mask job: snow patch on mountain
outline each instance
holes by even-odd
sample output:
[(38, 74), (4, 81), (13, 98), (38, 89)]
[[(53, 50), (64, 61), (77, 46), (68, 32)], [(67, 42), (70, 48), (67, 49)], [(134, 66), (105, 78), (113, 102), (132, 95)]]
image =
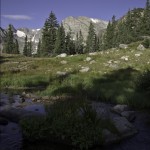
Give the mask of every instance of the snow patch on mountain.
[(92, 18), (90, 18), (93, 23), (99, 23), (100, 21), (100, 20)]
[(25, 37), (27, 35), (25, 33), (19, 30), (18, 29), (16, 33), (18, 37)]
[(33, 36), (31, 41), (34, 42), (35, 40), (35, 35)]

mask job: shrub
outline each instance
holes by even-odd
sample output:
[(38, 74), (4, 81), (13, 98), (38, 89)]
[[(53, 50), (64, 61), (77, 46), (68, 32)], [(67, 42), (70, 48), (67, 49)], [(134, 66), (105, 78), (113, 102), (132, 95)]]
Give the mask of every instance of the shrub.
[(136, 90), (140, 92), (146, 92), (149, 96), (150, 94), (150, 70), (148, 70), (146, 71), (138, 77), (137, 81), (136, 82)]
[(142, 44), (145, 48), (149, 48), (150, 46), (150, 39), (146, 38), (142, 43)]

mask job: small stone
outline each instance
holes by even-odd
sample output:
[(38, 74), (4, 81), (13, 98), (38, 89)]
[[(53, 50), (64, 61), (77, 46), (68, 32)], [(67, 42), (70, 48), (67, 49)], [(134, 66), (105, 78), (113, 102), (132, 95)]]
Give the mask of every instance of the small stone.
[(45, 100), (49, 100), (49, 96), (43, 96), (42, 99)]
[(120, 59), (127, 61), (128, 61), (128, 57), (130, 56), (122, 56)]
[(90, 64), (97, 63), (95, 62), (97, 61), (94, 60), (90, 61)]
[(142, 53), (138, 53), (134, 55), (136, 56), (134, 57), (140, 57)]
[(64, 76), (68, 73), (66, 72), (56, 71), (58, 72), (56, 74), (59, 76)]
[(42, 102), (40, 101), (42, 100), (37, 100), (38, 103)]
[(93, 59), (91, 57), (87, 57), (86, 60), (87, 61), (91, 61)]
[(67, 61), (64, 60), (59, 63), (63, 64), (67, 64)]
[(91, 56), (93, 56), (97, 55), (97, 52), (93, 52), (88, 54)]

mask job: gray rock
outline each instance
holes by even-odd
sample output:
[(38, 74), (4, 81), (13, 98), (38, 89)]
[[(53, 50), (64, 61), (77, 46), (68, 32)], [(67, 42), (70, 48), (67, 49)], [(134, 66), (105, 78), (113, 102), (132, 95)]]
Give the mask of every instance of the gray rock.
[(145, 50), (145, 48), (141, 43), (137, 48), (137, 50)]
[(97, 61), (94, 60), (90, 61), (90, 64), (97, 63), (95, 62)]
[(135, 57), (139, 57), (143, 54), (142, 53), (139, 53), (135, 54)]
[(87, 57), (86, 60), (87, 61), (91, 61), (93, 59), (91, 57)]
[(62, 58), (67, 57), (67, 54), (65, 53), (63, 53), (59, 55), (56, 57), (61, 57)]
[(120, 59), (127, 61), (129, 60), (129, 56), (122, 56)]
[(131, 122), (136, 118), (135, 113), (134, 111), (125, 111), (121, 113), (121, 116), (126, 118), (127, 120)]
[(67, 61), (63, 60), (60, 62), (60, 63), (64, 65), (65, 64), (67, 64)]
[(122, 138), (127, 138), (125, 137), (131, 136), (137, 133), (137, 130), (135, 128), (126, 118), (122, 117), (115, 117), (111, 118), (111, 120), (114, 125), (120, 134)]
[(93, 52), (88, 54), (91, 56), (94, 56), (99, 54), (97, 52)]
[(115, 106), (112, 108), (112, 111), (120, 114), (125, 111), (129, 111), (129, 109), (128, 105), (121, 105), (119, 104)]
[(82, 69), (78, 70), (83, 73), (86, 72), (87, 72), (91, 69), (88, 67), (82, 67)]
[(110, 109), (111, 108), (108, 104), (97, 102), (92, 102), (92, 104), (91, 104), (93, 109), (96, 110), (97, 116), (101, 119), (109, 119), (110, 117), (110, 112), (111, 114)]
[(67, 75), (67, 72), (56, 71), (58, 72), (56, 74), (59, 76), (63, 76)]
[(119, 48), (123, 49), (127, 49), (128, 47), (129, 46), (125, 44), (121, 44), (120, 43)]

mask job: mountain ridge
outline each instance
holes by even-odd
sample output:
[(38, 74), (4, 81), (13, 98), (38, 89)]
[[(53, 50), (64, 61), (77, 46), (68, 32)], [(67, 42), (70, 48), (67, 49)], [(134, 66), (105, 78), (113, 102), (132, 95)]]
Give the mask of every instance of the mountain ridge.
[[(88, 33), (88, 29), (91, 21), (94, 25), (95, 29), (95, 31), (97, 35), (102, 33), (107, 27), (108, 22), (100, 19), (95, 18), (91, 18), (84, 16), (76, 16), (78, 17), (69, 16), (62, 20), (63, 25), (66, 33), (70, 31), (71, 30), (72, 39), (76, 40), (76, 34), (81, 30), (85, 41), (86, 40)], [(25, 36), (27, 35), (28, 39), (29, 39), (32, 41), (33, 45), (33, 52), (35, 53), (37, 52), (37, 48), (39, 40), (40, 39), (42, 38), (42, 28), (33, 29), (25, 27), (21, 27), (16, 29), (13, 25), (13, 28), (14, 38), (18, 40), (19, 44), (19, 47), (20, 53), (23, 53), (24, 41)], [(0, 28), (1, 35), (1, 39), (0, 44), (1, 50), (3, 47), (3, 45), (7, 31), (7, 29)], [(73, 24), (71, 23), (74, 22)]]

